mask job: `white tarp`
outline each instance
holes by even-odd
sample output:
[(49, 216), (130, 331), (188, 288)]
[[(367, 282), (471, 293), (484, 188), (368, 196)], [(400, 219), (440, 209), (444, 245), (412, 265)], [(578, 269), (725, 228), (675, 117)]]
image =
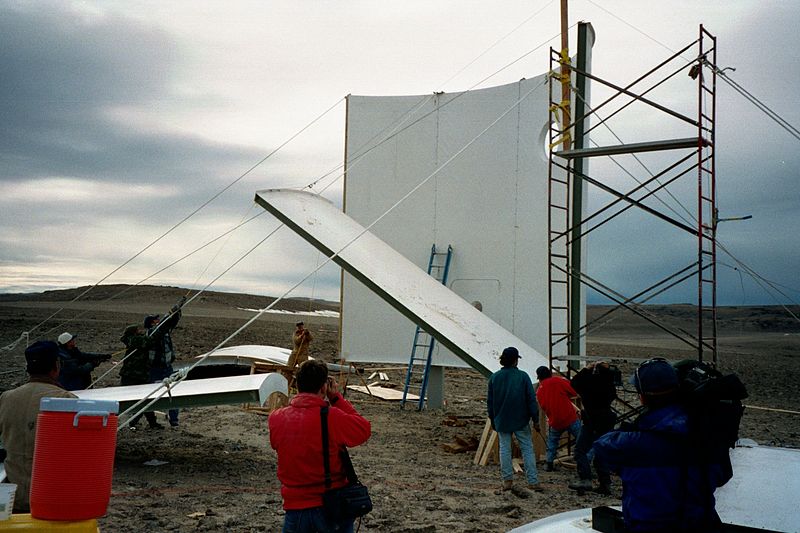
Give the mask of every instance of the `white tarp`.
[[(725, 524), (744, 526), (767, 531), (794, 533), (800, 531), (800, 515), (793, 503), (800, 493), (800, 450), (756, 445), (748, 445), (734, 448), (731, 453), (734, 476), (726, 485), (716, 491), (716, 510)], [(510, 533), (574, 533), (597, 531), (591, 528), (591, 508), (557, 514), (514, 529)]]
[(487, 375), (499, 368), (498, 357), (504, 346), (516, 346), (522, 355), (519, 367), (535, 377), (535, 367), (548, 364), (547, 359), (523, 341), (493, 321), (462, 298), (437, 281), (322, 197), (302, 190), (258, 190), (255, 200), (262, 206), (306, 240), (328, 256), (340, 251), (335, 261), (407, 318), (423, 325), (427, 331), (469, 365)]
[[(454, 253), (447, 286), (468, 302), (480, 302), (483, 313), (541, 353), (548, 354), (548, 173), (547, 150), (549, 119), (546, 74), (511, 84), (466, 92), (416, 96), (348, 96), (345, 193), (344, 212), (365, 227), (478, 136), (474, 143), (370, 230), (420, 268), (427, 269), (432, 244), (442, 251), (452, 244)], [(348, 360), (408, 363), (416, 327), (348, 273), (342, 281), (342, 353)], [(446, 349), (437, 350), (432, 363), (436, 365), (460, 365)], [(399, 123), (401, 132), (385, 144), (375, 146), (395, 130), (383, 131), (388, 124)], [(564, 317), (554, 316), (557, 331), (565, 331)], [(509, 112), (480, 137), (481, 132), (511, 108)]]

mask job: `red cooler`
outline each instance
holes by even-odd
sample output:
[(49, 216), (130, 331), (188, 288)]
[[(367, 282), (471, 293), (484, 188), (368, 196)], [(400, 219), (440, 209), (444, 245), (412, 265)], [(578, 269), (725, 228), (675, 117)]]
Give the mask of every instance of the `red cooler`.
[(66, 520), (73, 521), (93, 519), (105, 515), (110, 497), (116, 441), (118, 402), (103, 400), (86, 400), (63, 398), (42, 398), (37, 423), (30, 497), (31, 517), (42, 520)]

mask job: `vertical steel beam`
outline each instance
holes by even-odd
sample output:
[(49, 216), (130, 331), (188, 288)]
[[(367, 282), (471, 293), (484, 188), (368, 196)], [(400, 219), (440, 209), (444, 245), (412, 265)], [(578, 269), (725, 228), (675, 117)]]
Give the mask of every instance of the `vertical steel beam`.
[[(576, 158), (573, 162), (571, 211), (571, 223), (572, 231), (570, 249), (572, 276), (569, 317), (570, 323), (570, 338), (568, 344), (568, 355), (583, 355), (581, 347), (581, 329), (583, 303), (581, 296), (584, 292), (580, 279), (580, 273), (582, 269), (582, 244), (581, 233), (584, 204), (583, 194), (584, 184), (580, 176), (585, 175), (585, 162), (583, 158)], [(576, 97), (574, 103), (574, 142), (573, 149), (577, 150), (585, 148), (584, 133), (586, 129), (585, 119), (586, 115), (587, 79), (581, 72), (586, 72), (588, 63), (588, 49), (591, 45), (590, 40), (591, 25), (583, 22), (578, 25), (578, 43), (576, 81)]]

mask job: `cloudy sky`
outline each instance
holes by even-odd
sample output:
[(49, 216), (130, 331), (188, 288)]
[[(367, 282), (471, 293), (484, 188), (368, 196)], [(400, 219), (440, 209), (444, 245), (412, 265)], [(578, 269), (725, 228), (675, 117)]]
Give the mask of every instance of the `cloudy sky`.
[[(469, 89), (494, 72), (502, 71), (481, 86), (503, 84), (546, 71), (549, 45), (558, 46), (559, 1), (275, 0), (267, 2), (158, 1), (0, 2), (0, 292), (34, 291), (94, 284), (113, 272), (103, 283), (150, 283), (200, 288), (230, 268), (211, 288), (277, 296), (307, 276), (322, 260), (318, 253), (284, 227), (231, 269), (233, 264), (279, 225), (266, 213), (159, 274), (153, 275), (200, 246), (263, 210), (253, 204), (254, 190), (307, 185), (342, 164), (345, 94), (422, 94)], [(719, 67), (736, 67), (729, 75), (795, 126), (800, 125), (796, 23), (800, 18), (800, 4), (793, 0), (619, 1), (573, 0), (569, 21), (591, 21), (597, 34), (594, 56), (594, 73), (624, 85), (696, 38), (700, 22), (719, 38)], [(718, 91), (718, 202), (722, 217), (753, 215), (750, 221), (721, 223), (719, 237), (729, 251), (796, 301), (800, 300), (795, 273), (800, 246), (796, 222), (800, 152), (797, 141), (724, 84)], [(684, 244), (633, 219), (598, 233), (590, 245), (590, 273), (623, 292), (632, 293), (653, 282), (651, 272), (686, 264)], [(719, 297), (721, 304), (776, 303), (776, 297), (754, 283), (730, 257), (720, 254)], [(338, 270), (329, 265), (291, 295), (338, 299)], [(114, 271), (243, 174), (243, 178), (159, 242)], [(618, 133), (627, 142), (642, 140), (636, 117), (627, 119)], [(627, 266), (625, 275), (602, 251), (616, 245)], [(340, 203), (341, 180), (333, 182), (325, 195)], [(261, 164), (249, 170), (311, 122), (319, 120)], [(679, 290), (662, 301), (690, 301), (691, 290)], [(629, 236), (632, 225), (645, 230), (645, 238)]]

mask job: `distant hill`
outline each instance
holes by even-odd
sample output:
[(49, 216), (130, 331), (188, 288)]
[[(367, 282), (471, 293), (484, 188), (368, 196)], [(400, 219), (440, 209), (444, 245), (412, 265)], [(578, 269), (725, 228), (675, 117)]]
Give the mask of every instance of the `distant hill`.
[[(111, 300), (132, 303), (147, 303), (160, 302), (167, 306), (179, 301), (184, 295), (193, 296), (196, 292), (184, 288), (167, 286), (110, 284), (112, 285), (99, 285), (81, 297), (79, 301), (102, 301)], [(275, 301), (275, 297), (213, 291), (205, 291), (194, 301), (193, 305), (215, 305), (254, 309), (263, 309)], [(71, 289), (53, 290), (35, 293), (0, 294), (0, 302), (70, 302), (87, 290), (88, 286)], [(274, 309), (290, 311), (323, 310), (339, 311), (339, 302), (304, 298), (286, 298), (277, 303)]]

